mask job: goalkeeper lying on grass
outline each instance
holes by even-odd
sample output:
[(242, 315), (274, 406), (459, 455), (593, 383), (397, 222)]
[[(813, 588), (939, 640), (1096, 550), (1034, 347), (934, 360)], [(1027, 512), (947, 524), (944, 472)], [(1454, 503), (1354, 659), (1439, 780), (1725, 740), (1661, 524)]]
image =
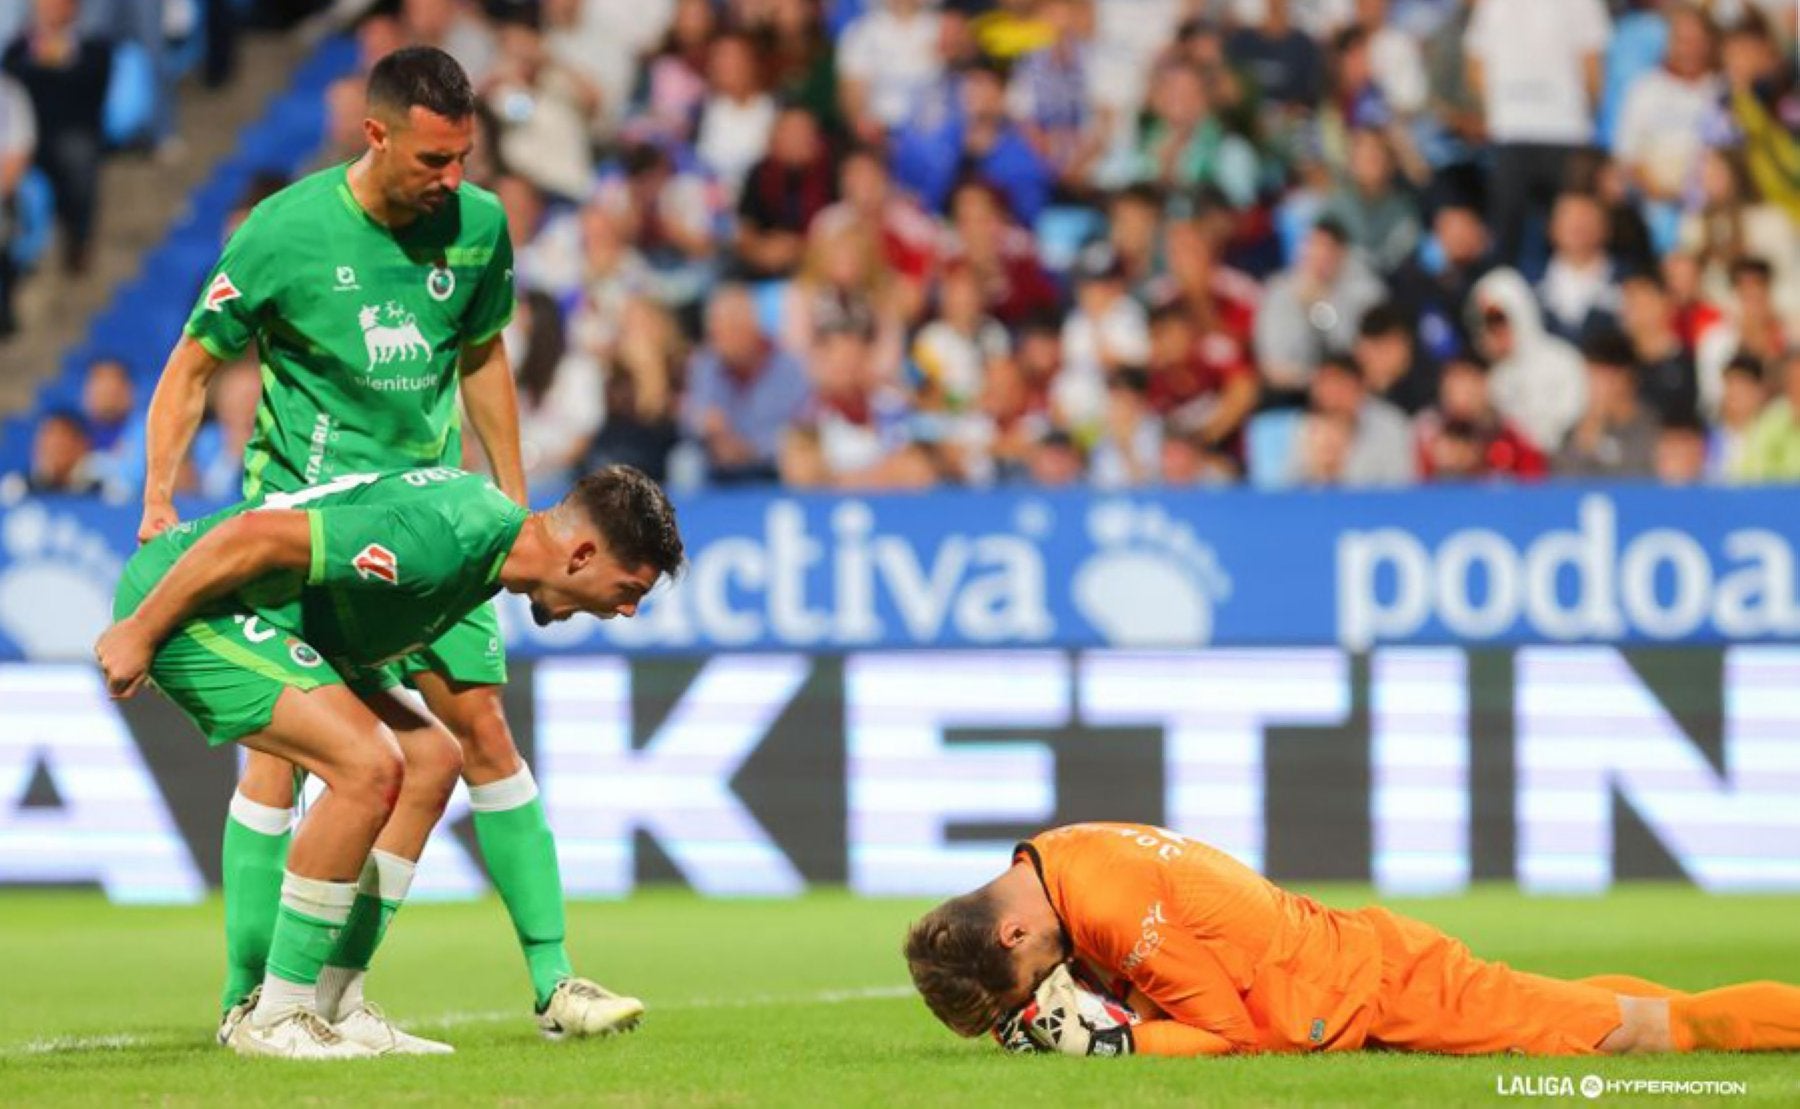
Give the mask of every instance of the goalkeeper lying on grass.
[[(1080, 1055), (1214, 1055), (1238, 1052), (1345, 1051), (1364, 1047), (1459, 1054), (1515, 1051), (1533, 1055), (1800, 1049), (1800, 988), (1765, 981), (1688, 994), (1622, 975), (1563, 982), (1488, 962), (1434, 928), (1374, 906), (1346, 912), (1282, 890), (1216, 849), (1164, 829), (1128, 824), (1078, 824), (1049, 831), (1019, 846), (1008, 870), (985, 886), (940, 905), (911, 928), (904, 949), (914, 983), (938, 1019), (965, 1037), (991, 1031), (1010, 1048)], [(1128, 1010), (1079, 982), (1096, 980)]]

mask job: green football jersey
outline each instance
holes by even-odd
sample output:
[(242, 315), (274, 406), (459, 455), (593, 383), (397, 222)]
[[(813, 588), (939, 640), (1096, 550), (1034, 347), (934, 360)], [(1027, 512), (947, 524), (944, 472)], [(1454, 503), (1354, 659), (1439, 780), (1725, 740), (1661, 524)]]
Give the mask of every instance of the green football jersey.
[(456, 403), (460, 349), (496, 336), (513, 311), (512, 251), (504, 213), (494, 195), (466, 182), (438, 211), (396, 231), (376, 222), (359, 204), (349, 188), (346, 165), (338, 165), (304, 178), (261, 202), (228, 242), (184, 330), (217, 358), (235, 358), (255, 339), (260, 347), (263, 389), (255, 431), (246, 448), (244, 494), (296, 489), (349, 473), (460, 463), (460, 424)]
[(135, 552), (121, 577), (119, 611), (132, 611), (189, 547), (228, 518), (260, 509), (296, 509), (308, 513), (313, 554), (307, 574), (273, 573), (190, 615), (253, 613), (267, 623), (302, 637), (332, 662), (363, 668), (392, 660), (429, 643), (499, 591), (498, 573), (528, 515), (485, 477), (442, 467), (377, 474), (347, 474), (299, 491), (263, 495), (166, 531)]

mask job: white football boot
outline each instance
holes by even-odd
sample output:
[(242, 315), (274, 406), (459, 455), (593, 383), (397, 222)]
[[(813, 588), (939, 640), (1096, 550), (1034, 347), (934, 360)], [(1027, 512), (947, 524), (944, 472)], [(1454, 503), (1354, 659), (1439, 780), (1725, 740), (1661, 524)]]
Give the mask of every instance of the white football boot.
[(260, 982), (247, 996), (232, 1006), (223, 1014), (216, 1036), (217, 1042), (222, 1046), (228, 1046), (232, 1035), (237, 1025), (244, 1021), (257, 1006), (261, 998), (262, 986)]
[(603, 1036), (634, 1029), (644, 1015), (645, 1007), (641, 1000), (615, 994), (586, 979), (571, 977), (560, 981), (545, 1006), (538, 1014), (539, 1029), (546, 1039), (559, 1040), (569, 1037)]
[(373, 1058), (377, 1053), (364, 1045), (344, 1038), (326, 1021), (310, 1009), (294, 1007), (280, 1013), (267, 1023), (259, 1025), (253, 1017), (239, 1021), (231, 1031), (225, 1045), (242, 1055), (275, 1057), (304, 1060)]
[(340, 1016), (334, 1027), (336, 1032), (346, 1040), (359, 1044), (380, 1055), (441, 1055), (454, 1053), (454, 1048), (449, 1044), (424, 1038), (407, 1032), (397, 1026), (373, 1003), (365, 1001), (347, 1014)]

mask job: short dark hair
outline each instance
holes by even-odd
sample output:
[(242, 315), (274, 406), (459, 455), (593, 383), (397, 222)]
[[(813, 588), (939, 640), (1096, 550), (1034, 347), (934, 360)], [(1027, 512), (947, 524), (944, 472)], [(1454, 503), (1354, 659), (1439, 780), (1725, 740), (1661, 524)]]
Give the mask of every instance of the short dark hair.
[(404, 116), (415, 106), (448, 119), (459, 120), (472, 116), (476, 107), (476, 99), (467, 75), (455, 59), (443, 51), (430, 46), (409, 46), (390, 53), (375, 64), (368, 79), (367, 100), (371, 110), (389, 109)]
[(1361, 338), (1382, 338), (1398, 334), (1410, 338), (1412, 333), (1412, 326), (1406, 314), (1396, 303), (1390, 301), (1375, 305), (1364, 314), (1357, 330)]
[(1334, 217), (1328, 215), (1318, 220), (1313, 226), (1312, 231), (1329, 237), (1341, 247), (1348, 246), (1351, 241), (1351, 236), (1343, 223)]
[(581, 510), (604, 539), (610, 555), (627, 568), (648, 566), (663, 574), (675, 576), (682, 567), (685, 556), (674, 509), (663, 490), (641, 470), (628, 465), (614, 464), (590, 472), (578, 479), (563, 501)]
[(1634, 370), (1637, 363), (1636, 353), (1629, 339), (1616, 330), (1606, 329), (1588, 336), (1581, 344), (1581, 352), (1586, 361), (1593, 365), (1630, 371)]
[(1009, 951), (998, 942), (998, 907), (989, 891), (979, 890), (946, 901), (910, 927), (903, 948), (912, 981), (933, 1014), (956, 1033), (968, 1038), (987, 1032), (1005, 1015), (1003, 999), (1018, 985)]
[(1754, 276), (1765, 284), (1771, 284), (1773, 280), (1773, 267), (1770, 262), (1760, 256), (1744, 256), (1733, 261), (1728, 268), (1728, 280), (1733, 284), (1746, 276)]
[(1722, 370), (1722, 375), (1741, 375), (1749, 378), (1757, 384), (1763, 384), (1765, 377), (1765, 368), (1761, 359), (1752, 354), (1741, 351), (1731, 357)]

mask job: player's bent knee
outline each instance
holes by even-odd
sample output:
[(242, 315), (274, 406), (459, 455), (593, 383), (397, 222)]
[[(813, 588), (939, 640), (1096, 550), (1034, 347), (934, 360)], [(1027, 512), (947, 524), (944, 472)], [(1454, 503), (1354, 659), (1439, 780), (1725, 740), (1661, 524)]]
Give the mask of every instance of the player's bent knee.
[(464, 763), (463, 749), (450, 732), (443, 729), (431, 729), (409, 741), (406, 753), (406, 789), (415, 804), (440, 811), (446, 806), (456, 783), (462, 775)]
[(383, 814), (391, 812), (397, 802), (407, 777), (406, 760), (392, 732), (384, 725), (376, 724), (369, 732), (350, 745), (337, 773), (337, 780), (329, 782), (333, 791), (348, 802), (377, 810)]

